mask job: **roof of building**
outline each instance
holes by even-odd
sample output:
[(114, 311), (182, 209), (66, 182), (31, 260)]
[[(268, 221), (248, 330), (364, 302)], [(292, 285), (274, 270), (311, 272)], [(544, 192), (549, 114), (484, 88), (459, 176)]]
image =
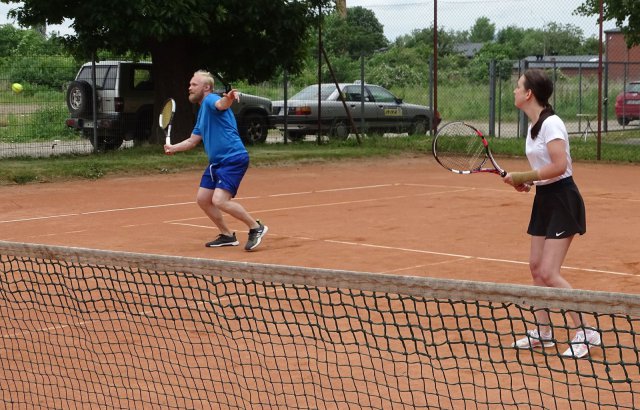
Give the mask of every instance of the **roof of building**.
[[(565, 55), (543, 56), (537, 55), (539, 56), (529, 56), (523, 59), (528, 62), (529, 68), (551, 69), (554, 68), (567, 69), (590, 68), (597, 68), (599, 63), (599, 55)], [(514, 66), (518, 66), (520, 64), (515, 62)]]
[(470, 42), (466, 43), (457, 44), (453, 47), (456, 51), (468, 58), (474, 57), (480, 50), (483, 47), (484, 43), (475, 43)]

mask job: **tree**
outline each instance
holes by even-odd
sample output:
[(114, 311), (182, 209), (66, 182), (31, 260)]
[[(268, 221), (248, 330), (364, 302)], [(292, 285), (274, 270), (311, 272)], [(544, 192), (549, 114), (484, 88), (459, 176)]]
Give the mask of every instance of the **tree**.
[(570, 24), (563, 25), (558, 23), (550, 22), (543, 28), (545, 48), (545, 54), (550, 54), (571, 55), (581, 51), (584, 42), (584, 33), (582, 29), (577, 26)]
[(640, 44), (640, 3), (638, 0), (586, 0), (583, 4), (576, 9), (575, 13), (586, 16), (600, 16), (600, 2), (602, 1), (603, 7), (603, 21), (615, 20), (617, 28), (620, 28), (625, 37), (628, 47)]
[(594, 53), (597, 49), (597, 43), (594, 49), (594, 39), (584, 39), (584, 35), (582, 29), (576, 26), (569, 24), (564, 25), (551, 22), (546, 25), (543, 29), (523, 28), (511, 26), (505, 28), (499, 31), (496, 37), (496, 42), (501, 45), (508, 46), (501, 50), (503, 53), (508, 50), (508, 58), (517, 59), (532, 55), (574, 55)]
[(383, 27), (371, 10), (358, 6), (356, 7), (348, 8), (346, 19), (342, 18), (338, 13), (333, 13), (326, 18), (324, 29), (325, 47), (328, 52), (335, 55), (341, 55), (346, 54), (353, 59), (357, 59), (363, 54), (367, 55), (378, 49), (388, 46), (388, 41), (384, 35)]
[(55, 35), (48, 37), (37, 29), (21, 29), (8, 24), (4, 25), (0, 25), (0, 56), (9, 57), (24, 55), (31, 56), (36, 54), (41, 55), (53, 55), (60, 54), (64, 51), (60, 39)]
[(489, 18), (485, 17), (481, 17), (476, 20), (474, 26), (473, 26), (469, 35), (469, 41), (474, 42), (480, 43), (484, 43), (489, 42), (494, 40), (495, 32), (495, 24), (490, 22)]
[[(433, 26), (423, 29), (415, 29), (410, 34), (397, 37), (394, 43), (395, 46), (400, 47), (405, 47), (410, 48), (421, 47), (425, 48), (425, 55), (431, 55), (433, 50), (434, 36), (434, 27)], [(457, 53), (455, 46), (460, 43), (461, 34), (451, 31), (446, 31), (443, 27), (438, 30), (438, 54), (441, 56)]]
[(0, 25), (0, 56), (9, 56), (13, 55), (16, 49), (22, 38), (22, 31), (16, 28), (11, 25), (7, 24), (5, 25)]
[(245, 79), (254, 81), (268, 79), (281, 67), (295, 73), (300, 69), (309, 27), (317, 24), (319, 11), (329, 6), (329, 0), (147, 0), (0, 0), (4, 3), (20, 3), (10, 13), (21, 25), (60, 24), (66, 18), (71, 20), (75, 34), (65, 37), (67, 46), (78, 58), (89, 59), (100, 50), (123, 54), (127, 52), (150, 56), (153, 62), (156, 87), (156, 107), (169, 96), (176, 98), (178, 105), (174, 127), (175, 135), (188, 136), (192, 125), (193, 113), (187, 98), (187, 84), (195, 70), (203, 68), (213, 72), (221, 72), (227, 80)]
[(512, 48), (498, 43), (486, 43), (471, 62), (468, 69), (470, 78), (481, 83), (486, 83), (489, 77), (489, 65), (492, 60), (498, 61), (497, 70), (498, 76), (504, 80), (509, 79), (512, 73), (512, 68), (513, 60), (511, 54)]

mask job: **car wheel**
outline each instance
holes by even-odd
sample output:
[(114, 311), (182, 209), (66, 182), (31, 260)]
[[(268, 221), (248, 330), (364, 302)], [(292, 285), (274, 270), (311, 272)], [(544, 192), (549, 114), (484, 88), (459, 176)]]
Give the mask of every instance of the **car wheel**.
[(115, 150), (121, 146), (123, 142), (123, 138), (116, 136), (97, 136), (97, 144), (94, 140), (92, 135), (89, 140), (94, 148), (94, 151), (99, 152), (105, 152)]
[(68, 109), (71, 114), (77, 116), (84, 116), (92, 113), (92, 87), (87, 81), (72, 81), (67, 88), (66, 100)]
[(631, 120), (629, 119), (631, 118), (626, 117), (622, 116), (624, 117), (618, 117), (617, 120), (619, 124), (625, 126), (629, 124)]
[(244, 143), (249, 145), (266, 142), (268, 131), (268, 125), (267, 118), (264, 114), (258, 113), (248, 113), (242, 116), (241, 124), (239, 124), (239, 131)]
[(408, 132), (410, 136), (411, 135), (417, 135), (422, 136), (426, 135), (428, 128), (428, 121), (426, 118), (422, 117), (418, 117), (413, 120)]
[(349, 134), (350, 128), (345, 121), (338, 120), (331, 127), (329, 135), (330, 139), (341, 140), (346, 140)]

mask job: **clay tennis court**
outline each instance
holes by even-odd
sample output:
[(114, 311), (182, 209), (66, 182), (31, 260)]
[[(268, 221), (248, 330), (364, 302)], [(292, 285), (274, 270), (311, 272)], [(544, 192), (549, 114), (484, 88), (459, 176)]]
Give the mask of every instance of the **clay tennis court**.
[[(2, 187), (0, 235), (1, 240), (272, 264), (520, 284), (530, 284), (527, 264), (528, 240), (525, 230), (533, 195), (517, 193), (494, 175), (459, 176), (443, 170), (430, 158), (418, 157), (300, 165), (266, 168), (251, 168), (237, 197), (254, 216), (259, 218), (271, 228), (260, 248), (251, 254), (238, 247), (207, 249), (202, 245), (217, 235), (217, 231), (203, 215), (193, 200), (200, 172), (138, 177), (108, 178), (104, 180)], [(576, 180), (585, 199), (588, 215), (587, 235), (575, 239), (562, 272), (576, 288), (636, 293), (640, 288), (640, 261), (637, 256), (637, 244), (640, 237), (637, 214), (640, 194), (633, 186), (640, 175), (639, 166), (589, 163), (579, 163), (574, 166)], [(505, 169), (527, 169), (525, 160), (499, 159)], [(242, 240), (246, 240), (246, 227), (228, 219)], [(544, 360), (552, 366), (565, 366), (556, 358)], [(456, 369), (452, 377), (462, 377)]]
[[(269, 231), (258, 251), (244, 252), (243, 246), (209, 249), (202, 245), (217, 236), (217, 231), (194, 202), (200, 172), (134, 177), (109, 177), (99, 180), (0, 187), (0, 240), (58, 245), (323, 268), (466, 279), (492, 282), (531, 284), (527, 263), (529, 240), (525, 232), (533, 195), (516, 192), (494, 175), (457, 176), (444, 170), (430, 157), (418, 157), (284, 166), (249, 169), (237, 198), (253, 215), (269, 226)], [(574, 167), (576, 181), (584, 197), (587, 210), (587, 234), (575, 238), (566, 260), (563, 273), (576, 288), (637, 293), (640, 289), (640, 217), (639, 166), (598, 163), (577, 163)], [(526, 160), (500, 159), (505, 169), (527, 169)], [(247, 233), (246, 227), (232, 219), (227, 220), (244, 245)]]

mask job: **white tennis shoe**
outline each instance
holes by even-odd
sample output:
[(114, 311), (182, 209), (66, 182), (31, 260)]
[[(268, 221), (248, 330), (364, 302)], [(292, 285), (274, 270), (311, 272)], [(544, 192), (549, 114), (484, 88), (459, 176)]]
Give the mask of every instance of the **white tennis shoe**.
[(555, 344), (552, 334), (547, 335), (543, 334), (541, 335), (537, 329), (527, 330), (525, 337), (518, 340), (512, 344), (512, 347), (520, 349), (530, 349), (540, 347), (553, 347)]
[(576, 334), (569, 344), (569, 348), (561, 356), (567, 357), (582, 358), (588, 355), (590, 348), (601, 345), (601, 337), (599, 331), (592, 329), (586, 329), (585, 331), (581, 330), (577, 330)]

